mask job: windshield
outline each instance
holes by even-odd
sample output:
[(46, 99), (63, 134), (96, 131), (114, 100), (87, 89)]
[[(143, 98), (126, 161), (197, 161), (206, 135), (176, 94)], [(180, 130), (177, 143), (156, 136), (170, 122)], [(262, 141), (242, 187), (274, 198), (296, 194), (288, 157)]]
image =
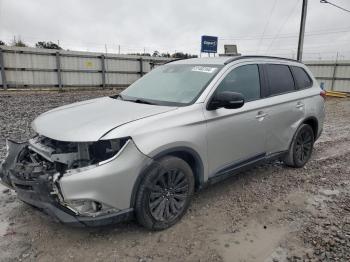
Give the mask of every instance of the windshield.
[(122, 99), (127, 100), (148, 102), (153, 104), (166, 105), (186, 105), (194, 102), (216, 74), (222, 66), (218, 65), (204, 65), (166, 64), (155, 69), (150, 72), (131, 85), (121, 93)]

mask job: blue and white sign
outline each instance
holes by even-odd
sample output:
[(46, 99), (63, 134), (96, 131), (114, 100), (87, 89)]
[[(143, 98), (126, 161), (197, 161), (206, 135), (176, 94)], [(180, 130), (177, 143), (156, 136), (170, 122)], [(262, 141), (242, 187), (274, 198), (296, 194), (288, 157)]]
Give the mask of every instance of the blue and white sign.
[(201, 52), (206, 53), (217, 53), (218, 39), (218, 37), (212, 36), (207, 36), (203, 35), (201, 39)]

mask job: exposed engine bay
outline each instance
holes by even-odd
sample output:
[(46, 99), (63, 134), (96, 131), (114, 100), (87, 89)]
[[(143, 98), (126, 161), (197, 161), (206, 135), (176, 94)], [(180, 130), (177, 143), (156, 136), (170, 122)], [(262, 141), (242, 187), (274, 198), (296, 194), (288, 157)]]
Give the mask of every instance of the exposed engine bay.
[(65, 201), (62, 194), (59, 183), (60, 178), (81, 170), (88, 169), (102, 165), (114, 159), (130, 139), (124, 138), (112, 140), (103, 140), (95, 142), (67, 142), (54, 140), (43, 136), (37, 135), (25, 143), (18, 143), (11, 141), (7, 141), (7, 147), (8, 151), (6, 159), (2, 164), (2, 170), (0, 170), (1, 181), (8, 186), (15, 189), (19, 195), (27, 195), (36, 192), (35, 197), (25, 197), (27, 203), (37, 206), (37, 204), (30, 203), (31, 199), (45, 202), (49, 202), (60, 207), (64, 207), (72, 211), (75, 215), (90, 216), (99, 216), (116, 210), (102, 203), (86, 199), (71, 201)]
[(28, 161), (34, 163), (43, 163), (47, 161), (54, 164), (54, 168), (59, 172), (63, 172), (67, 170), (85, 167), (91, 165), (100, 164), (116, 155), (125, 144), (129, 138), (116, 139), (114, 140), (102, 140), (95, 142), (64, 142), (55, 140), (42, 136), (37, 136), (29, 140), (27, 151), (22, 154), (23, 159), (19, 159), (20, 161)]

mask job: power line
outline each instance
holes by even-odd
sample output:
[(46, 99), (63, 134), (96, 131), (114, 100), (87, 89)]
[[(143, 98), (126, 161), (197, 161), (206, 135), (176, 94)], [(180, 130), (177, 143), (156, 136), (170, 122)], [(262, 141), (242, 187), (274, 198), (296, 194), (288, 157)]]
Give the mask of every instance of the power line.
[[(344, 30), (332, 31), (311, 31), (307, 33), (305, 33), (306, 36), (311, 37), (323, 35), (334, 34), (345, 33), (350, 32), (350, 28), (342, 29)], [(272, 39), (276, 38), (277, 39), (281, 39), (296, 38), (299, 36), (296, 34), (279, 34), (279, 36), (278, 37), (270, 35), (266, 35), (263, 39)], [(245, 37), (243, 36), (241, 37), (237, 36), (233, 38), (221, 38), (220, 36), (219, 40), (234, 40), (247, 41), (256, 40), (260, 38), (258, 37), (252, 37), (254, 36), (248, 37), (249, 36)]]
[(273, 13), (276, 6), (277, 0), (275, 0), (273, 4), (272, 8), (270, 12), (270, 14), (268, 18), (267, 22), (264, 27), (263, 32), (260, 39), (258, 44), (258, 48), (257, 52), (261, 51), (260, 50), (260, 46), (264, 36), (267, 28), (269, 24)]
[(299, 2), (301, 1), (299, 0), (297, 1), (296, 1), (295, 5), (287, 18), (283, 24), (282, 24), (277, 33), (266, 50), (266, 51), (270, 51), (269, 50), (278, 36), (280, 32), (284, 27), (286, 25), (290, 18), (294, 13), (297, 7)]
[(350, 13), (350, 10), (344, 8), (340, 6), (330, 2), (326, 0), (320, 0), (320, 4), (321, 3), (329, 4), (342, 10)]
[[(306, 31), (306, 35), (319, 35), (331, 33), (335, 33), (350, 32), (350, 27), (345, 27), (341, 28), (336, 28), (324, 30)], [(259, 39), (260, 35), (234, 35), (236, 36), (228, 37), (221, 37), (218, 39), (223, 40), (254, 40)], [(287, 34), (279, 34), (279, 37), (277, 38), (292, 38), (297, 36), (297, 34), (289, 33)], [(274, 38), (275, 34), (267, 35), (262, 39), (270, 39)]]

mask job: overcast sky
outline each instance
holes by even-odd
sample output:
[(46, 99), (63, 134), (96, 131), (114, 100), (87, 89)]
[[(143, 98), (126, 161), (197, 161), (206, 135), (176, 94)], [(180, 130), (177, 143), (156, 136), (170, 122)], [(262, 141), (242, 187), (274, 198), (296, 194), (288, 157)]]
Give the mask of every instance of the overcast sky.
[[(302, 0), (183, 0), (37, 0), (0, 0), (0, 40), (10, 43), (14, 37), (20, 38), (29, 45), (33, 45), (38, 41), (58, 41), (64, 49), (104, 52), (107, 45), (107, 52), (117, 52), (119, 44), (122, 53), (147, 51), (151, 53), (155, 50), (172, 53), (176, 51), (189, 52), (195, 54), (199, 53), (201, 35), (211, 35), (219, 37), (219, 51), (223, 52), (223, 44), (237, 44), (239, 51), (243, 54), (266, 54), (292, 57), (296, 55), (297, 43)], [(337, 50), (340, 54), (340, 58), (350, 58), (350, 13), (345, 12), (326, 4), (321, 4), (319, 0), (309, 0), (307, 17), (305, 47), (305, 57), (312, 59), (335, 57)], [(329, 0), (344, 7), (350, 9), (350, 0)]]

